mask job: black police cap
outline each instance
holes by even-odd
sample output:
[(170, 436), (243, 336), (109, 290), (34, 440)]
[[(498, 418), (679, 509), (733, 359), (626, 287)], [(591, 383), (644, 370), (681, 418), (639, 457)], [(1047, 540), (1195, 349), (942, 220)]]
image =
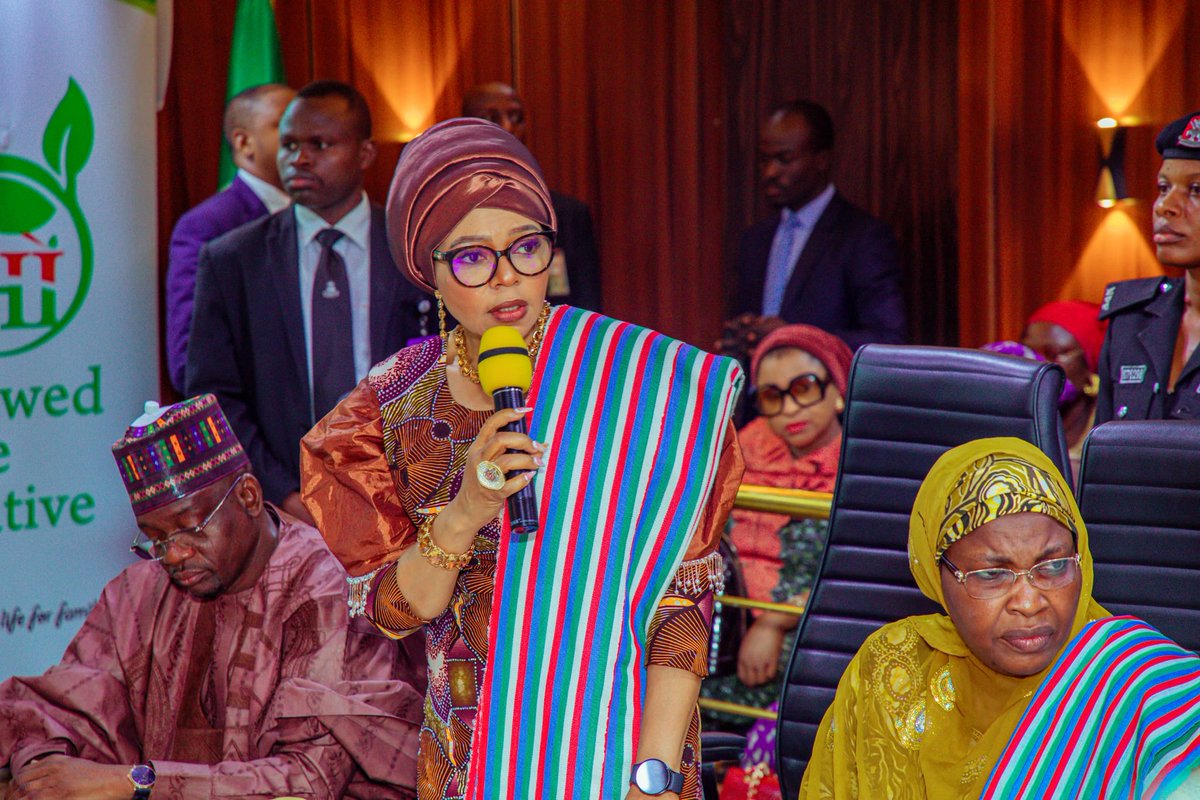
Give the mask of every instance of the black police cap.
[(1155, 142), (1156, 149), (1163, 159), (1177, 159), (1200, 160), (1200, 111), (1196, 111), (1182, 117), (1167, 125), (1157, 136)]

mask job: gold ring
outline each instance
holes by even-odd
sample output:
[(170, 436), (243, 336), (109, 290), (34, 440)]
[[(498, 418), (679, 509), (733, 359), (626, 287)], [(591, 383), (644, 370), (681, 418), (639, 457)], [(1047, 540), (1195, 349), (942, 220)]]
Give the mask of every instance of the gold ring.
[(499, 466), (491, 461), (484, 460), (478, 463), (476, 469), (476, 477), (480, 484), (485, 488), (495, 491), (503, 488), (506, 480), (503, 472)]

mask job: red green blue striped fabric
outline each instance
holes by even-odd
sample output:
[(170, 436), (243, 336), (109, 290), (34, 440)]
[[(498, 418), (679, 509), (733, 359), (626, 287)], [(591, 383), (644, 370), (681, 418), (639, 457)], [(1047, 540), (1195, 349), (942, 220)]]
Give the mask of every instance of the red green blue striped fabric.
[(505, 527), (498, 554), (495, 597), (489, 629), (490, 655), (480, 692), (466, 797), (470, 800), (623, 797), (628, 786), (645, 686), (645, 647), (651, 620), (685, 553), (714, 486), (720, 450), (742, 376), (736, 362), (707, 353), (646, 329), (574, 308), (559, 307), (551, 315), (529, 395), (531, 437), (549, 444), (548, 464), (535, 482), (540, 506), (540, 532), (530, 537), (515, 536)]
[(1200, 781), (1200, 659), (1145, 623), (1132, 617), (1113, 617), (1088, 624), (1067, 647), (1031, 701), (981, 795), (982, 800), (1022, 798), (1165, 798), (1189, 779)]

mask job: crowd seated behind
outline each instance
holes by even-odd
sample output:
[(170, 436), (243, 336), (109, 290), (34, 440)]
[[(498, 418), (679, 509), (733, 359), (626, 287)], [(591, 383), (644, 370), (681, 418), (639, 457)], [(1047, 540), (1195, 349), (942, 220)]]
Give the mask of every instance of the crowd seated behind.
[(0, 781), (0, 798), (67, 800), (72, 798), (229, 797), (266, 799), (288, 794), (321, 799), (412, 797), (421, 695), (406, 679), (411, 675), (405, 652), (373, 629), (352, 623), (346, 613), (345, 575), (316, 530), (267, 504), (247, 457), (215, 399), (209, 394), (162, 409), (152, 402), (112, 448), (140, 530), (132, 549), (143, 558), (109, 582), (59, 664), (37, 677), (13, 677), (0, 684), (0, 765), (12, 773)]

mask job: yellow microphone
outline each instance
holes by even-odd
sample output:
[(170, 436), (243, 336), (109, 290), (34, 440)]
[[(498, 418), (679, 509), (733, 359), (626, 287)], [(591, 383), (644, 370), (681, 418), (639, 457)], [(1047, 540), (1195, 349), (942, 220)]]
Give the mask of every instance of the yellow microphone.
[[(478, 375), (482, 389), (493, 397), (495, 411), (525, 406), (525, 393), (530, 389), (532, 378), (532, 362), (524, 339), (516, 328), (509, 326), (496, 326), (485, 331), (481, 338), (478, 360)], [(538, 511), (534, 487), (531, 481), (508, 499), (510, 529), (517, 534), (532, 534), (538, 530)], [(522, 417), (516, 421), (504, 426), (502, 430), (527, 434), (526, 418)]]
[(532, 377), (532, 364), (525, 341), (517, 329), (511, 326), (496, 326), (485, 331), (481, 338), (478, 360), (478, 375), (481, 387), (490, 395), (495, 395), (496, 391), (510, 387), (519, 389), (522, 395), (530, 388)]

